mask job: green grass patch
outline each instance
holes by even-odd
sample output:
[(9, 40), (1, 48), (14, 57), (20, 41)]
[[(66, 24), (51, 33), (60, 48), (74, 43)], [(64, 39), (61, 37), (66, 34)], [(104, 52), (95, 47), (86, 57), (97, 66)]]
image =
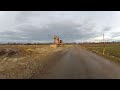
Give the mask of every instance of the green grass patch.
[(88, 50), (89, 50), (97, 54), (109, 59), (110, 60), (120, 63), (120, 45), (116, 44), (106, 44), (105, 49), (105, 55), (103, 55), (103, 45), (101, 44), (83, 44), (85, 45), (81, 45)]

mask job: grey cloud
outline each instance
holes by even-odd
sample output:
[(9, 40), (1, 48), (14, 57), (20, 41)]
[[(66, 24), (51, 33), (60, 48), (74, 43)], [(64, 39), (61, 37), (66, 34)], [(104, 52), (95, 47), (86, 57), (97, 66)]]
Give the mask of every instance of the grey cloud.
[(106, 32), (108, 32), (113, 29), (112, 28), (111, 26), (105, 26), (103, 27), (102, 27), (101, 31)]
[[(9, 36), (3, 38), (10, 40), (16, 40), (20, 41), (18, 40), (38, 41), (44, 41), (42, 40), (49, 41), (53, 41), (53, 35), (55, 34), (59, 36), (59, 37), (65, 41), (75, 41), (76, 39), (79, 40), (77, 39), (82, 40), (80, 39), (85, 40), (86, 40), (90, 38), (93, 38), (99, 35), (99, 33), (96, 33), (93, 29), (95, 28), (91, 27), (89, 27), (90, 25), (88, 26), (88, 28), (86, 24), (86, 28), (83, 28), (84, 26), (79, 25), (81, 26), (74, 24), (76, 23), (70, 22), (60, 22), (56, 23), (52, 23), (47, 25), (47, 27), (37, 27), (33, 25), (28, 24), (26, 25), (22, 25), (14, 28), (17, 30), (20, 30), (21, 32), (6, 31), (6, 32), (1, 33), (1, 35), (7, 35)], [(28, 37), (26, 38), (21, 38), (23, 37)], [(79, 27), (79, 29), (76, 28)]]
[[(16, 18), (15, 22), (19, 24), (19, 23), (23, 23), (28, 22), (26, 23), (31, 22), (33, 22), (30, 20), (33, 20), (37, 17), (38, 20), (40, 20), (39, 23), (43, 18), (44, 20), (47, 19), (49, 21), (48, 19), (51, 19), (55, 17), (55, 12), (43, 11), (37, 12), (39, 11), (23, 11), (19, 12), (19, 14), (14, 18)], [(35, 24), (35, 21), (34, 22)]]
[[(100, 25), (96, 22), (92, 21), (92, 19), (81, 20), (79, 17), (80, 13), (77, 12), (75, 15), (72, 11), (71, 13), (66, 13), (59, 14), (61, 13), (55, 12), (47, 12), (41, 11), (43, 12), (38, 12), (30, 11), (32, 12), (26, 11), (21, 11), (23, 12), (18, 12), (15, 17), (15, 26), (8, 30), (9, 31), (4, 31), (1, 33), (0, 34), (0, 38), (5, 40), (14, 41), (30, 41), (28, 42), (35, 41), (53, 41), (53, 35), (55, 34), (59, 36), (59, 37), (65, 41), (85, 40), (89, 40), (89, 39), (97, 37), (101, 35), (100, 31), (103, 32), (108, 32), (112, 29), (111, 28), (110, 26), (104, 27), (103, 26), (100, 30), (97, 26), (99, 26)], [(65, 16), (70, 16), (70, 18), (68, 18)], [(71, 14), (73, 13), (73, 17), (72, 14), (71, 16), (68, 14)], [(64, 14), (66, 15), (63, 17), (65, 15), (61, 15)], [(75, 17), (76, 15), (77, 17), (77, 18)], [(14, 29), (15, 31), (12, 30)], [(77, 24), (76, 22), (77, 20)], [(20, 32), (17, 32), (18, 31)]]
[(111, 35), (112, 38), (119, 37), (120, 36), (120, 32), (112, 32)]

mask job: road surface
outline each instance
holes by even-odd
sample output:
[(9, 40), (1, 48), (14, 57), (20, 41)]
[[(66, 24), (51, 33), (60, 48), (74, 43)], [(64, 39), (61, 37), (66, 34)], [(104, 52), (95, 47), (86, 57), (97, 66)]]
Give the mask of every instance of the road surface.
[(104, 58), (92, 53), (89, 51), (83, 49), (78, 46), (76, 46), (66, 49), (59, 54), (55, 57), (53, 58), (56, 59), (54, 62), (48, 63), (47, 68), (43, 68), (43, 70), (38, 72), (34, 74), (33, 75), (31, 78), (36, 79), (120, 79), (120, 65), (105, 59)]

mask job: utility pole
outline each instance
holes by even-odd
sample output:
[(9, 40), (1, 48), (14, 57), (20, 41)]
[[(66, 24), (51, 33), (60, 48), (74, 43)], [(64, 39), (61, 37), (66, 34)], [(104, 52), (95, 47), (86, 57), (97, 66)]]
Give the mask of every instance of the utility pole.
[(105, 53), (105, 45), (104, 34), (103, 35), (103, 56)]

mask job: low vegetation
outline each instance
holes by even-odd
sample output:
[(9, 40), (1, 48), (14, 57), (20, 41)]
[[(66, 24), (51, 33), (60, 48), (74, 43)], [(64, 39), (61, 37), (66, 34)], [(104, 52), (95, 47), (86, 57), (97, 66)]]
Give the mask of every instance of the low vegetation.
[(120, 43), (115, 43), (105, 44), (105, 53), (103, 56), (103, 51), (104, 45), (101, 43), (102, 44), (98, 43), (89, 43), (85, 44), (81, 44), (82, 47), (87, 49), (88, 50), (89, 50), (104, 57), (109, 59), (110, 60), (120, 63)]

